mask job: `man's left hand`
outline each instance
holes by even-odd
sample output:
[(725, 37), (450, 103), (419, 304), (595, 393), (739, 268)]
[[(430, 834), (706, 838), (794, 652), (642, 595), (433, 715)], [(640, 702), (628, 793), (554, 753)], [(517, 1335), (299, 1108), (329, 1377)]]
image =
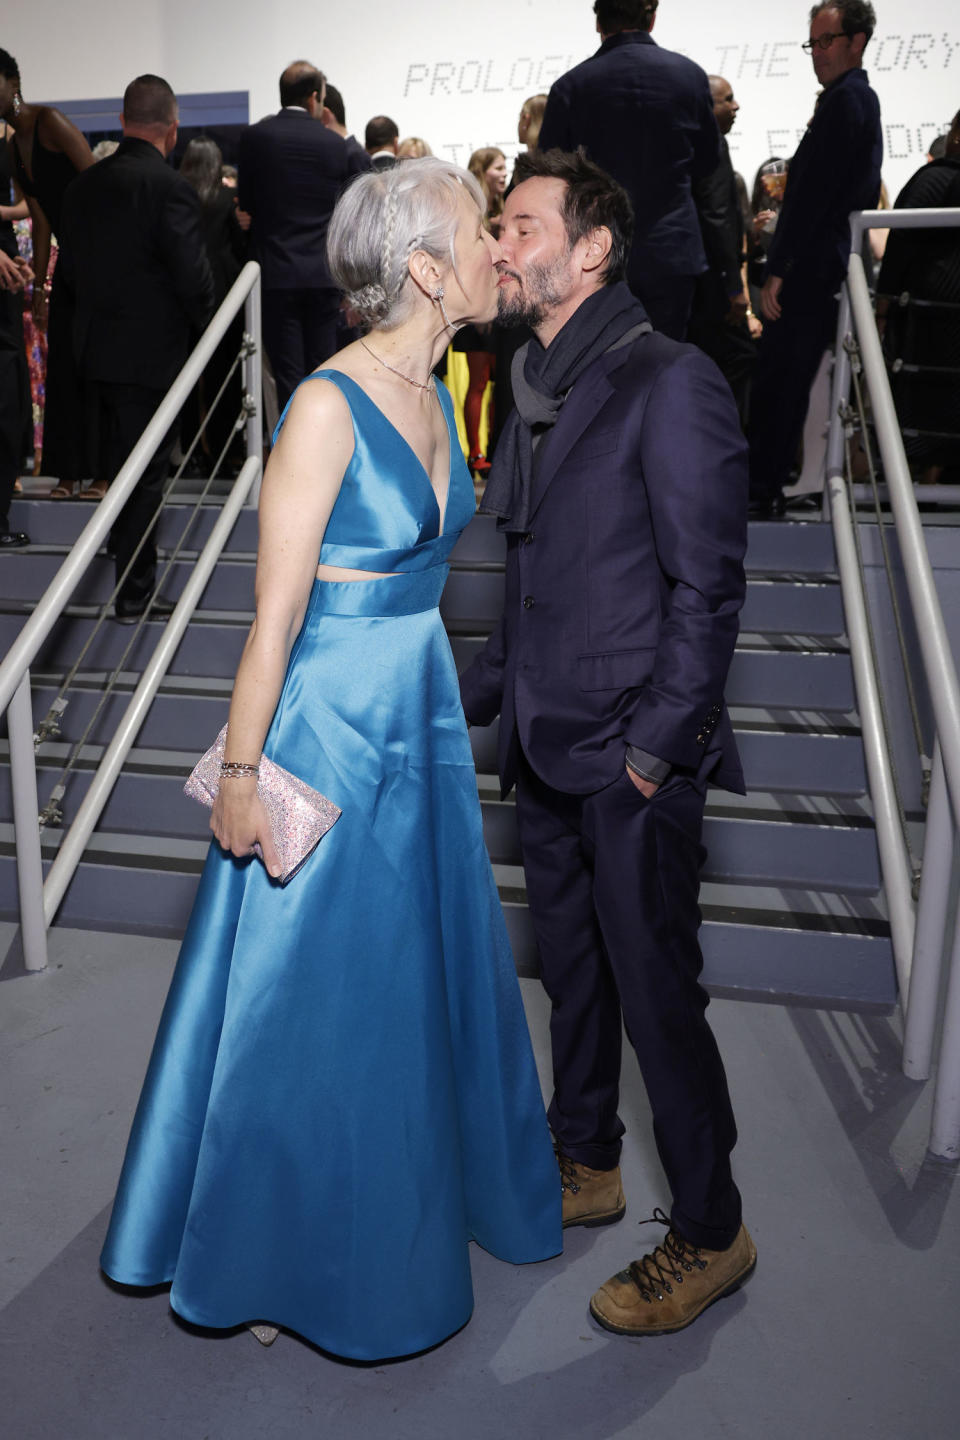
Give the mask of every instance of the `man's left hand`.
[(773, 275), (765, 281), (761, 293), (761, 308), (764, 319), (770, 321), (776, 321), (781, 317), (782, 309), (779, 297), (783, 282), (782, 277)]
[(632, 770), (630, 766), (626, 766), (627, 774), (634, 785), (646, 799), (651, 799), (660, 786), (656, 783), (648, 780), (642, 777)]

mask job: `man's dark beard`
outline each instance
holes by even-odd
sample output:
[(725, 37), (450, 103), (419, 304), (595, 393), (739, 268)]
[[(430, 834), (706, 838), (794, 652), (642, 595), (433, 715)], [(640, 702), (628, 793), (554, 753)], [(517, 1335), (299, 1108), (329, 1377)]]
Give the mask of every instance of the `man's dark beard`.
[(498, 295), (498, 322), (505, 327), (512, 328), (526, 325), (534, 330), (544, 322), (550, 309), (560, 304), (566, 298), (556, 284), (558, 273), (564, 270), (569, 256), (569, 252), (550, 265), (531, 263), (528, 267), (524, 281), (515, 296), (509, 296), (502, 290)]

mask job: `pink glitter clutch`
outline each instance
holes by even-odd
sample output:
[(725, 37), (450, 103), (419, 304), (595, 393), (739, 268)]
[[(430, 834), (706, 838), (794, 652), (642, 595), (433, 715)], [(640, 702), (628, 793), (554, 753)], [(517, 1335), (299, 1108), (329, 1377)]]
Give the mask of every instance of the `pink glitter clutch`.
[[(264, 756), (260, 757), (257, 791), (266, 811), (274, 844), (282, 866), (279, 882), (284, 885), (297, 873), (322, 838), (340, 816), (341, 810), (322, 794)], [(184, 793), (209, 808), (213, 805), (220, 785), (220, 766), (224, 756), (227, 726), (224, 726), (213, 745), (201, 758), (184, 786)], [(261, 847), (256, 843), (254, 851), (262, 859)]]

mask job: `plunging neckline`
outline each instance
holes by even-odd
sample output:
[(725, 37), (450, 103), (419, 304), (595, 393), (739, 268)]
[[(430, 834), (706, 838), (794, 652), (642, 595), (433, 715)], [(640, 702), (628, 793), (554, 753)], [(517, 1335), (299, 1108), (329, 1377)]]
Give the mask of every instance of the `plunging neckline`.
[(443, 417), (448, 441), (447, 487), (442, 508), (430, 474), (414, 448), (394, 423), (357, 381), (347, 374), (332, 367), (314, 372), (313, 378), (325, 378), (325, 373), (333, 373), (347, 380), (362, 396), (394, 433), (412, 457), (425, 480), (436, 509), (439, 521), (437, 539), (443, 537), (452, 484), (454, 455), (454, 446), (450, 423), (446, 409), (436, 389), (434, 393)]

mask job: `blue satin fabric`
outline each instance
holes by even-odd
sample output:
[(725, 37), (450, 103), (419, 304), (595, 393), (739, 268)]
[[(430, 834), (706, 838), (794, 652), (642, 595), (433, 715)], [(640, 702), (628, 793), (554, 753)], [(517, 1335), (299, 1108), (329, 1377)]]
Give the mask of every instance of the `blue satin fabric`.
[(440, 389), (451, 443), (451, 479), (445, 529), (426, 473), (411, 450), (359, 387), (337, 372), (321, 372), (348, 397), (357, 443), (320, 552), (331, 564), (402, 572), (379, 580), (314, 584), (264, 752), (335, 800), (344, 813), (299, 874), (281, 889), (257, 861), (236, 861), (212, 844), (142, 1091), (102, 1259), (108, 1276), (141, 1287), (172, 1281), (171, 1305), (185, 1320), (224, 1328), (258, 1319), (288, 1327), (329, 1351), (363, 1360), (409, 1353), (437, 1343), (464, 1324), (472, 1311), (468, 1240), (515, 1264), (544, 1259), (562, 1249), (559, 1186), (511, 953), (483, 840), (473, 764), (450, 649), (437, 610), (450, 549), (473, 512), (472, 485), (458, 449), (449, 395)]

